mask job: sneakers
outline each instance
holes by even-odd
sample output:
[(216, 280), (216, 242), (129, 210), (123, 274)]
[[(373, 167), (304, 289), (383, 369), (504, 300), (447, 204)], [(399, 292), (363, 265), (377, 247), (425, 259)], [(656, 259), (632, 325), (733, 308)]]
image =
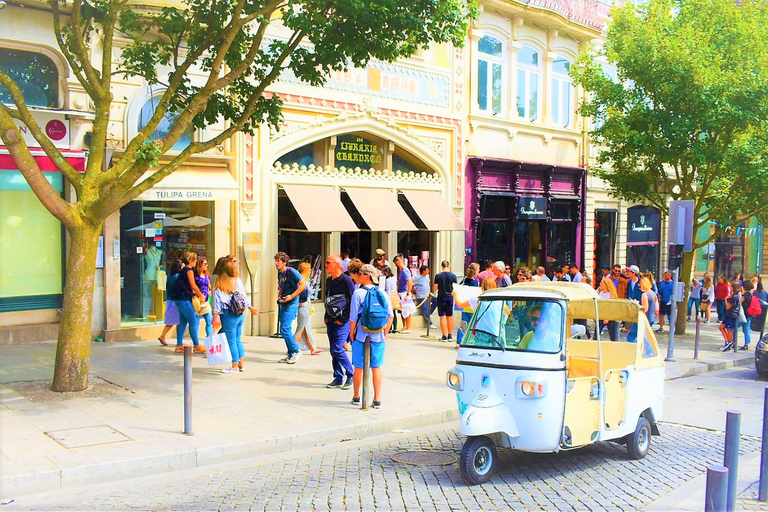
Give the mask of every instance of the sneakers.
[(194, 347), (193, 352), (196, 353), (206, 354), (207, 353), (207, 349), (202, 345), (198, 345)]
[(739, 346), (739, 351), (740, 350), (744, 351), (749, 350), (749, 346), (748, 345), (744, 345), (740, 347)]
[(298, 351), (288, 356), (287, 360), (287, 364), (295, 364), (297, 361), (301, 356), (301, 351)]
[(372, 408), (376, 409), (380, 409), (381, 407), (381, 401), (373, 401), (372, 404)]
[(340, 379), (334, 379), (334, 380), (326, 385), (326, 388), (342, 388), (342, 380)]
[(289, 359), (290, 359), (290, 355), (287, 356), (279, 360), (278, 359), (278, 363), (288, 363)]
[(729, 342), (726, 342), (724, 346), (721, 349), (722, 352), (725, 352), (733, 348), (733, 343)]
[(691, 321), (691, 317), (689, 315), (687, 318), (688, 323), (689, 322)]
[(429, 326), (430, 329), (435, 329), (438, 327), (434, 325), (435, 324), (430, 323)]
[(351, 401), (351, 405), (356, 406), (360, 406), (361, 404), (361, 398), (359, 397), (353, 397)]
[(447, 336), (442, 336), (439, 341), (443, 342), (447, 342), (448, 340)]
[(448, 334), (447, 336), (447, 340), (452, 341), (453, 337), (452, 339), (452, 334)]
[(342, 386), (341, 384), (341, 389), (346, 390), (350, 389), (352, 387), (353, 383), (353, 378), (351, 377), (347, 377)]
[(235, 373), (239, 371), (237, 369), (230, 366), (231, 367), (227, 367), (221, 370), (221, 372), (226, 374), (231, 373)]
[(661, 328), (659, 328), (654, 332), (658, 333), (662, 333), (664, 332), (663, 328), (659, 327)]

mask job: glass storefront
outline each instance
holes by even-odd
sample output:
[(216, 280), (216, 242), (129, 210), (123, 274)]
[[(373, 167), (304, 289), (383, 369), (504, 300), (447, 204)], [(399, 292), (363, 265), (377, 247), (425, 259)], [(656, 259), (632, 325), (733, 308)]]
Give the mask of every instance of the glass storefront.
[[(278, 195), (278, 251), (285, 252), (290, 258), (289, 265), (298, 269), (299, 263), (308, 262), (312, 267), (310, 282), (310, 300), (320, 299), (323, 285), (324, 261), (322, 251), (324, 234), (317, 232), (307, 232), (298, 213), (283, 190), (279, 190)], [(273, 255), (266, 255), (271, 265)]]
[[(63, 272), (62, 245), (63, 229), (61, 224), (40, 202), (18, 170), (0, 170), (0, 259), (3, 263), (3, 271), (0, 275), (0, 304), (3, 311), (60, 307), (63, 284)], [(57, 192), (61, 193), (63, 186), (62, 174), (57, 172), (44, 172), (45, 176)]]
[(656, 276), (660, 276), (660, 251), (661, 217), (658, 209), (648, 206), (639, 205), (628, 208), (627, 213), (627, 265), (637, 265), (642, 272), (651, 271)]
[[(409, 268), (417, 273), (421, 265), (430, 266), (431, 252), (431, 233), (427, 231), (418, 231), (398, 232), (397, 241), (397, 252), (403, 254)], [(436, 266), (434, 272), (438, 272), (439, 268)], [(391, 262), (393, 258), (388, 258)], [(441, 262), (435, 262), (437, 265)]]
[(129, 326), (135, 324), (156, 323), (165, 320), (165, 285), (163, 274), (167, 274), (171, 263), (187, 250), (208, 258), (211, 271), (216, 262), (213, 256), (213, 202), (196, 201), (192, 202), (169, 202), (133, 201), (120, 210), (121, 285), (121, 298), (122, 326)]
[(601, 269), (607, 264), (610, 268), (615, 262), (614, 251), (616, 240), (617, 212), (613, 211), (599, 211), (595, 211), (594, 240), (594, 271), (596, 275), (601, 275)]

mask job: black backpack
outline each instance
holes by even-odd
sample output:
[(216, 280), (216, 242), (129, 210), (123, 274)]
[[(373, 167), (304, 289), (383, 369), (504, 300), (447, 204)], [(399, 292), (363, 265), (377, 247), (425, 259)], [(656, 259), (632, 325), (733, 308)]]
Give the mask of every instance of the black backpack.
[(227, 311), (231, 314), (235, 316), (239, 316), (243, 314), (247, 306), (246, 299), (243, 295), (236, 291), (234, 291), (232, 295), (231, 299), (227, 307)]

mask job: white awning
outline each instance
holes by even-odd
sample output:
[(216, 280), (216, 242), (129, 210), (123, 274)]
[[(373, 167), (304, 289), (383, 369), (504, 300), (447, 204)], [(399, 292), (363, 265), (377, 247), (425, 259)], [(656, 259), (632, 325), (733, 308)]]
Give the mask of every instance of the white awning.
[(457, 217), (452, 208), (448, 205), (439, 192), (433, 191), (402, 190), (402, 192), (418, 216), (424, 224), (428, 231), (463, 231), (465, 229), (462, 223)]
[[(236, 181), (226, 169), (198, 167), (181, 167), (162, 180), (153, 187), (139, 195), (135, 200), (150, 201), (198, 201), (237, 200), (239, 191), (239, 187)], [(156, 171), (147, 171), (137, 183), (143, 182)]]
[(400, 205), (395, 194), (390, 189), (364, 188), (346, 187), (344, 188), (363, 219), (372, 231), (417, 231), (418, 229), (413, 223)]
[(342, 203), (337, 191), (332, 186), (281, 184), (283, 188), (305, 226), (308, 232), (330, 232), (359, 231), (353, 220)]

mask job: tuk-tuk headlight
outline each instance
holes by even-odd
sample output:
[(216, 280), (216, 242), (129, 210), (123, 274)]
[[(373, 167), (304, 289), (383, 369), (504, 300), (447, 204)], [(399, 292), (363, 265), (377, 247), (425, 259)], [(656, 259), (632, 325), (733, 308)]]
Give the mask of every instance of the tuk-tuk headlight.
[(518, 398), (536, 398), (545, 397), (547, 390), (546, 381), (542, 381), (524, 380), (522, 379), (517, 381), (516, 390), (516, 394)]
[(463, 373), (459, 370), (454, 369), (447, 372), (446, 380), (448, 387), (457, 391), (463, 391), (463, 386), (464, 380)]

